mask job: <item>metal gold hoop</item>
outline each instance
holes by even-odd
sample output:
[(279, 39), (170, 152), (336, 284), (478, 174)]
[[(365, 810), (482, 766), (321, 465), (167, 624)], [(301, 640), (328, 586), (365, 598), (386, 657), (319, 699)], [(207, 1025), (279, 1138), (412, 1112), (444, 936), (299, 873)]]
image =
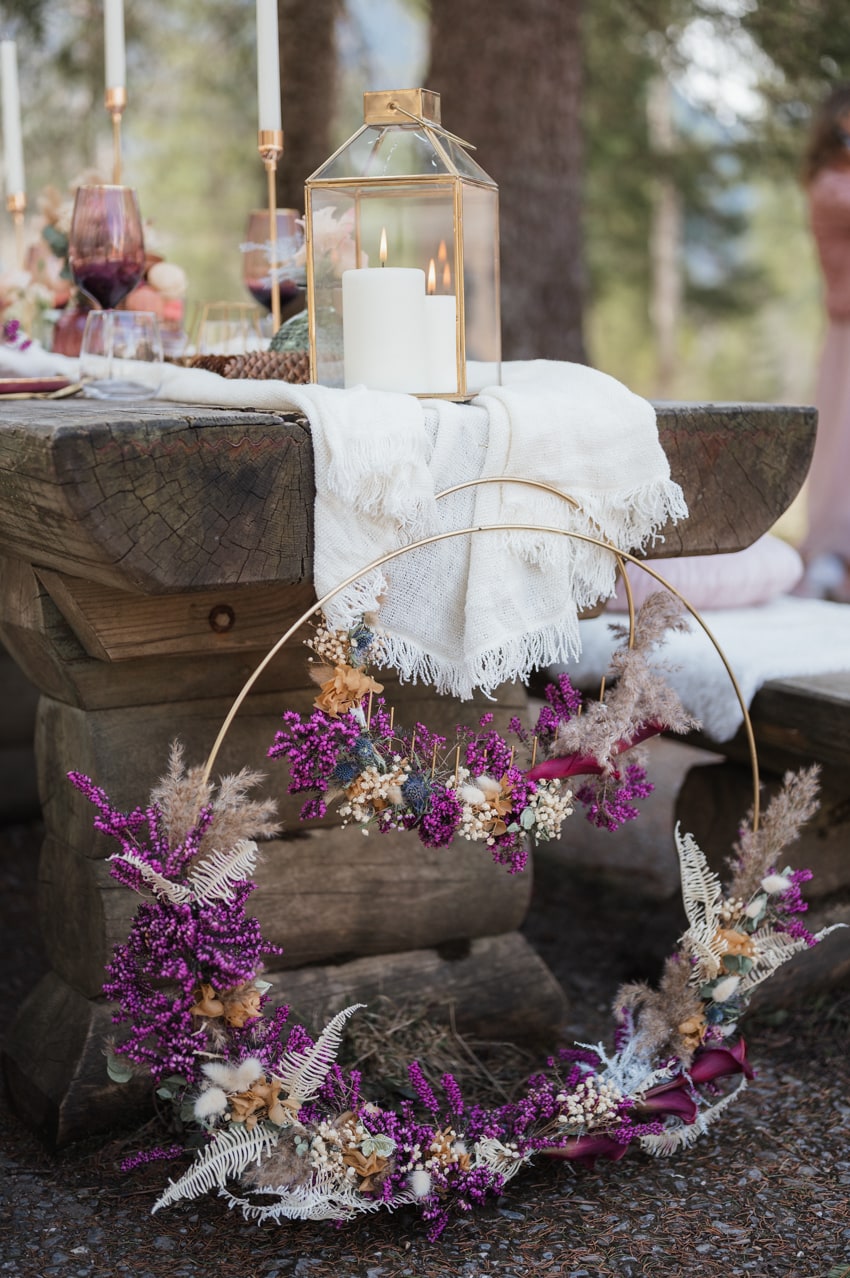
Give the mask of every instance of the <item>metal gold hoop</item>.
[[(410, 551), (454, 538), (486, 532), (528, 532), (570, 537), (608, 551), (615, 556), (626, 590), (629, 613), (629, 643), (633, 643), (635, 620), (634, 602), (625, 564), (635, 564), (679, 600), (705, 633), (725, 668), (742, 712), (753, 778), (752, 830), (758, 830), (760, 813), (759, 774), (756, 744), (748, 707), (732, 668), (716, 638), (697, 610), (684, 595), (644, 561), (618, 548), (603, 538), (580, 532), (547, 525), (524, 523), (494, 523), (449, 530), (429, 535), (387, 552), (351, 574), (321, 597), (294, 622), (269, 650), (242, 686), (221, 726), (203, 768), (200, 787), (207, 785), (220, 748), (235, 717), (255, 682), (277, 654), (301, 627), (340, 593), (362, 577)], [(465, 488), (494, 483), (517, 483), (547, 491), (580, 510), (579, 503), (553, 486), (537, 481), (505, 476), (468, 481), (444, 490), (436, 496), (440, 499)]]

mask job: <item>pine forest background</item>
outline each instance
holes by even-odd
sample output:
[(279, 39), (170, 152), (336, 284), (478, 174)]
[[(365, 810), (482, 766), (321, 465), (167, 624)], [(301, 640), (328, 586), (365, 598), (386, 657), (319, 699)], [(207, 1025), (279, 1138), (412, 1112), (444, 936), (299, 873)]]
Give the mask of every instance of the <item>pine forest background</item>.
[[(423, 85), (441, 91), (445, 125), (477, 144), (477, 157), (501, 189), (505, 357), (584, 358), (653, 398), (809, 402), (822, 323), (820, 287), (797, 174), (810, 110), (833, 84), (850, 77), (850, 11), (843, 0), (430, 0), (279, 0), (286, 153), (282, 165), (279, 203), (302, 206), (303, 178), (360, 124), (362, 90)], [(264, 173), (256, 149), (255, 0), (135, 0), (126, 6), (129, 104), (124, 125), (125, 179), (136, 186), (159, 253), (187, 268), (191, 306), (214, 300), (244, 300), (239, 247), (249, 210), (264, 202)], [(17, 39), (31, 228), (36, 230), (36, 195), (47, 182), (65, 188), (88, 165), (110, 173), (110, 130), (103, 104), (102, 8), (99, 0), (8, 0), (0, 5), (0, 33)], [(4, 226), (4, 259), (9, 262), (9, 226)]]

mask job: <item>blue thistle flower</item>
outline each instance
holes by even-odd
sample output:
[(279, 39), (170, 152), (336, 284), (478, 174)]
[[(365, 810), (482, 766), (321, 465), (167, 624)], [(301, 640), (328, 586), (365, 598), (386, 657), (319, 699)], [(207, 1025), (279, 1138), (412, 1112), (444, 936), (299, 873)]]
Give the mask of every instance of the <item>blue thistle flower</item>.
[(360, 766), (352, 760), (341, 760), (337, 762), (331, 778), (344, 786), (348, 786), (360, 772)]
[(425, 778), (420, 774), (412, 774), (402, 785), (401, 792), (404, 799), (409, 808), (418, 816), (425, 811), (430, 793), (430, 788)]
[(381, 760), (369, 738), (365, 736), (361, 736), (356, 739), (353, 748), (353, 752), (358, 763), (360, 765), (358, 771), (363, 768), (369, 766), (380, 766)]
[(374, 640), (374, 633), (364, 625), (360, 624), (349, 633), (350, 651), (350, 658), (352, 665), (357, 666), (363, 665)]

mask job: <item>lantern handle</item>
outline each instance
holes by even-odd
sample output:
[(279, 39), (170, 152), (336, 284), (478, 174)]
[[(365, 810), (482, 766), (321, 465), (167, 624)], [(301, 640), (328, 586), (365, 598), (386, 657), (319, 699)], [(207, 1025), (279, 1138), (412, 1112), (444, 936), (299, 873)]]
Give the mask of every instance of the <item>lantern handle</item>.
[(387, 109), (394, 110), (406, 116), (411, 120), (441, 135), (471, 151), (475, 151), (476, 147), (433, 121), (427, 120), (421, 116), (411, 112), (392, 100), (387, 105)]

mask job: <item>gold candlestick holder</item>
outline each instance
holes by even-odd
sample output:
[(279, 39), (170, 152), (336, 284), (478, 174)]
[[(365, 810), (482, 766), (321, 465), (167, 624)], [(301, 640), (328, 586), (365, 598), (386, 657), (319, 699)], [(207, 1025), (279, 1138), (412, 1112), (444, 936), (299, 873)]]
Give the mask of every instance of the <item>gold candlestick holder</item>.
[(121, 131), (122, 116), (127, 104), (127, 95), (125, 86), (107, 88), (105, 92), (105, 108), (111, 114), (113, 133), (113, 181), (114, 185), (120, 185), (122, 180)]
[(282, 130), (262, 130), (258, 131), (258, 150), (264, 164), (267, 176), (270, 254), (271, 296), (274, 334), (278, 332), (281, 322), (281, 305), (277, 255), (277, 217), (276, 174), (278, 161), (284, 150), (284, 135)]
[(22, 191), (7, 196), (6, 205), (9, 212), (12, 216), (15, 228), (16, 250), (17, 261), (20, 269), (24, 269), (25, 261), (24, 228), (24, 218), (26, 207), (26, 194)]

